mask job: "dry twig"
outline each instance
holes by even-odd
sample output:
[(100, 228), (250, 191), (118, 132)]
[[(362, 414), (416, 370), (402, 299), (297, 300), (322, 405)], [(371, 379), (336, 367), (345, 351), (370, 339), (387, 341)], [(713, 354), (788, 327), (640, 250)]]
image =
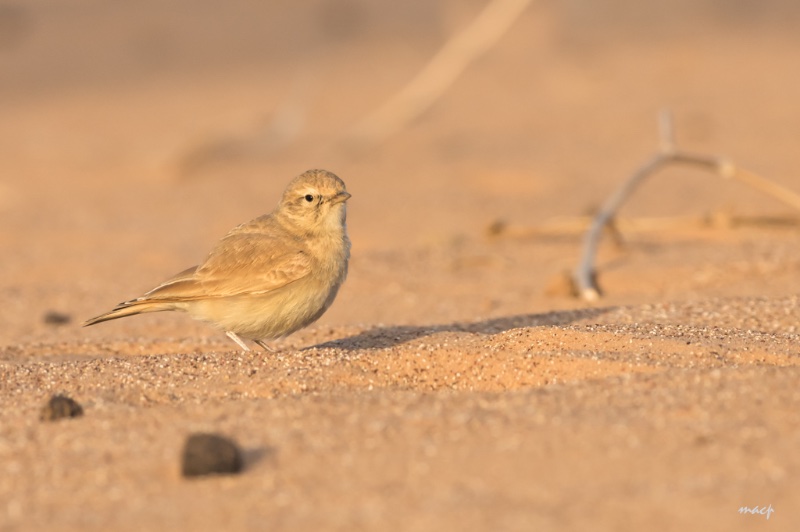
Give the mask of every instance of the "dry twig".
[[(715, 229), (723, 228), (732, 229), (747, 227), (784, 227), (795, 228), (800, 227), (800, 216), (784, 215), (767, 216), (757, 215), (742, 215), (724, 210), (720, 210), (699, 215), (625, 218), (615, 217), (607, 227), (612, 235), (619, 233), (639, 233), (657, 231), (676, 231), (708, 228)], [(502, 220), (496, 220), (487, 225), (485, 233), (488, 238), (497, 239), (515, 239), (519, 240), (572, 238), (576, 236), (584, 235), (595, 219), (591, 216), (552, 217), (534, 226), (524, 226), (508, 224)]]
[(446, 42), (421, 71), (402, 89), (383, 105), (361, 122), (352, 133), (352, 139), (362, 144), (379, 142), (404, 126), (431, 106), (473, 61), (497, 42), (529, 4), (531, 0), (492, 0), (467, 28)]
[(736, 167), (731, 161), (724, 158), (685, 152), (675, 146), (673, 127), (670, 112), (662, 111), (659, 121), (660, 144), (659, 151), (654, 155), (614, 192), (594, 219), (584, 239), (582, 258), (574, 274), (574, 280), (579, 297), (591, 301), (599, 299), (601, 292), (596, 280), (594, 262), (603, 228), (610, 222), (621, 205), (644, 179), (669, 164), (685, 164), (705, 169), (725, 178), (735, 179), (761, 191), (800, 211), (800, 195), (752, 172)]

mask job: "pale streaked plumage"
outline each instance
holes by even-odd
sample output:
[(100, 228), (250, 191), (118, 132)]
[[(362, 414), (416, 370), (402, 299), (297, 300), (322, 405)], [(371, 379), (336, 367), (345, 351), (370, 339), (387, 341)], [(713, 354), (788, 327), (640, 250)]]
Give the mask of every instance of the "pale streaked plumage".
[(194, 318), (210, 322), (218, 326), (243, 348), (248, 348), (241, 338), (250, 339), (267, 349), (263, 341), (288, 335), (312, 323), (322, 315), (332, 303), (347, 273), (350, 245), (346, 230), (346, 200), (350, 197), (341, 179), (326, 170), (308, 170), (289, 183), (277, 208), (271, 213), (234, 228), (212, 250), (203, 264), (187, 269), (138, 298), (121, 303), (111, 311), (86, 321), (84, 326), (140, 313), (173, 310), (185, 311)]

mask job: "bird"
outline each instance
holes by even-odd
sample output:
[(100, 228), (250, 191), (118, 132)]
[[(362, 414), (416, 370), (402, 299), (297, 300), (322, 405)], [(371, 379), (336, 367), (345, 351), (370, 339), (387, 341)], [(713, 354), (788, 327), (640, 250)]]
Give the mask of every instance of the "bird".
[(347, 275), (351, 244), (347, 233), (346, 202), (351, 196), (340, 178), (327, 170), (311, 169), (297, 176), (287, 185), (277, 206), (272, 212), (235, 227), (214, 246), (202, 264), (186, 269), (139, 297), (122, 302), (110, 311), (85, 321), (83, 326), (143, 313), (165, 311), (184, 311), (193, 318), (213, 324), (246, 351), (250, 350), (245, 340), (251, 340), (266, 351), (273, 351), (266, 341), (285, 337), (315, 322), (330, 307)]

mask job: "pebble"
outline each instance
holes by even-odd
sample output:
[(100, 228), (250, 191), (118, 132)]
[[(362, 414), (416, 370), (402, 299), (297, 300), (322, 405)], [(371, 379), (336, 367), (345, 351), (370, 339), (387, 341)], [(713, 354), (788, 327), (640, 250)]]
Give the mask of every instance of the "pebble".
[(239, 473), (242, 469), (243, 464), (241, 453), (236, 443), (225, 437), (216, 434), (198, 433), (189, 436), (184, 447), (182, 462), (182, 473), (184, 477), (190, 477), (214, 474), (230, 474)]
[(61, 394), (52, 396), (48, 403), (42, 409), (40, 413), (40, 421), (55, 421), (64, 418), (69, 418), (78, 417), (83, 415), (83, 409), (80, 404), (71, 398)]

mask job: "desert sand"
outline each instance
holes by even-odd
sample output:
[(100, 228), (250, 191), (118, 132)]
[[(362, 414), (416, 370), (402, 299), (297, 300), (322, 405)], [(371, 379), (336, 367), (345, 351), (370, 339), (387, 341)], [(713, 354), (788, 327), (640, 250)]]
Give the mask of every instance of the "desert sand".
[[(657, 148), (656, 115), (665, 106), (673, 111), (678, 143), (688, 150), (722, 156), (800, 192), (800, 9), (794, 1), (533, 2), (495, 45), (470, 64), (431, 108), (380, 143), (355, 146), (347, 140), (352, 128), (406, 84), (447, 40), (469, 24), (486, 2), (367, 1), (251, 2), (62, 2), (12, 0), (0, 6), (0, 443), (0, 530), (798, 530), (800, 520), (800, 251), (796, 211), (758, 191), (695, 169), (669, 168), (646, 182), (619, 214), (625, 220), (657, 222), (603, 241), (597, 263), (604, 298), (590, 303), (571, 296), (563, 280), (579, 260), (586, 219)], [(352, 194), (347, 219), (353, 245), (350, 275), (333, 306), (315, 325), (273, 344), (278, 353), (242, 352), (218, 330), (175, 313), (143, 315), (81, 329), (80, 323), (199, 261), (229, 228), (271, 210), (291, 177), (317, 166), (341, 175)], [(181, 448), (194, 432), (220, 433), (236, 441), (245, 455), (241, 474), (187, 479), (180, 475)], [(81, 403), (83, 416), (44, 423), (39, 410), (59, 392)], [(769, 514), (741, 514), (740, 507), (770, 509)]]

